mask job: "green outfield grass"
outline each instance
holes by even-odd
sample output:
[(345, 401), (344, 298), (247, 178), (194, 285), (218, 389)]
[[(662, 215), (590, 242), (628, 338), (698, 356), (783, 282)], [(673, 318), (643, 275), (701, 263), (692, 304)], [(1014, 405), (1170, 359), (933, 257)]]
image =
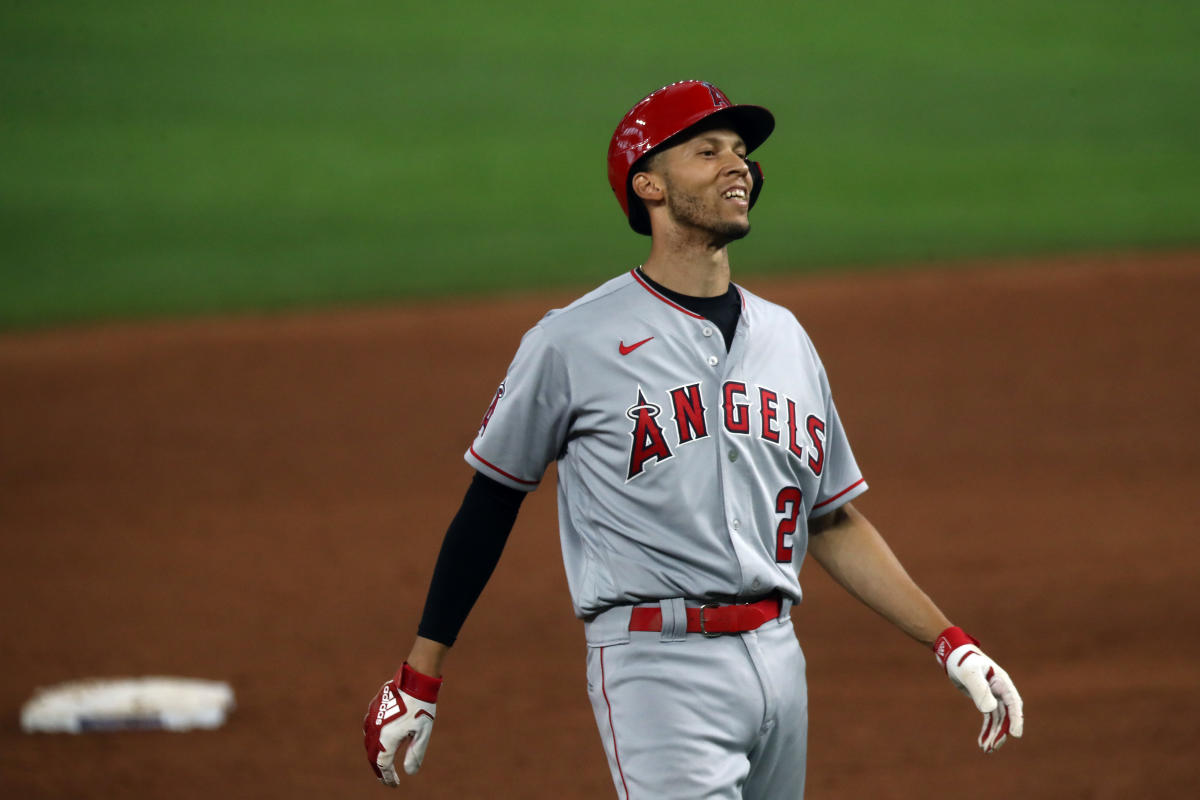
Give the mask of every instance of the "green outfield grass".
[(402, 2), (20, 2), (0, 0), (0, 326), (9, 328), (100, 318), (357, 303), (467, 291), (591, 283), (639, 262), (647, 242), (627, 230), (606, 182), (604, 155), (611, 130), (631, 102), (667, 81), (693, 77), (710, 78), (738, 101), (766, 104), (778, 117), (778, 131), (760, 152), (768, 178), (751, 237), (734, 248), (740, 274), (874, 263), (1088, 249), (1188, 246), (1200, 240), (1200, 3), (1179, 2), (985, 2), (655, 3), (635, 8), (605, 4), (453, 2), (423, 5)]

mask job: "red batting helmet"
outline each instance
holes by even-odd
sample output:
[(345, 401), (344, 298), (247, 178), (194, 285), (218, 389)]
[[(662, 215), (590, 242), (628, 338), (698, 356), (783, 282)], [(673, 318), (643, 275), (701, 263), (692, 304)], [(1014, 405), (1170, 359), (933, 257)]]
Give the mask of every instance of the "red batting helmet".
[[(774, 117), (766, 108), (752, 105), (733, 105), (722, 91), (710, 83), (701, 81), (682, 81), (662, 87), (638, 102), (622, 119), (611, 139), (608, 152), (608, 175), (610, 184), (634, 231), (648, 235), (651, 231), (648, 214), (643, 203), (631, 190), (630, 181), (638, 161), (660, 148), (672, 145), (683, 139), (685, 134), (700, 123), (718, 118), (741, 136), (749, 154), (767, 139), (775, 125)], [(747, 161), (754, 179), (749, 201), (752, 208), (762, 185), (762, 172), (759, 163)]]

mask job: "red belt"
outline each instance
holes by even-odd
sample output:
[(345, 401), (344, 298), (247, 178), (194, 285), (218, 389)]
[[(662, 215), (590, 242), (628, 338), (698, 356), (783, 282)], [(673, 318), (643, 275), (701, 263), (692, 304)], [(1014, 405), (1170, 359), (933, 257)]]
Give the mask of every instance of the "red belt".
[[(765, 623), (780, 616), (781, 610), (781, 600), (777, 595), (754, 603), (730, 605), (706, 604), (699, 607), (686, 609), (687, 623), (686, 632), (699, 633), (709, 637), (715, 637), (724, 634), (745, 632), (756, 629)], [(630, 631), (662, 631), (662, 613), (660, 607), (636, 607), (632, 609), (629, 627)]]

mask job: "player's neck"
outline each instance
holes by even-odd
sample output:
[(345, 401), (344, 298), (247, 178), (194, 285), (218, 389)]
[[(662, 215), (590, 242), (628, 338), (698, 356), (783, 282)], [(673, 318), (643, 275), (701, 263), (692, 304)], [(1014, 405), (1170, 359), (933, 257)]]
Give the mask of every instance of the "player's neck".
[(727, 247), (671, 247), (657, 239), (652, 243), (651, 252), (641, 268), (644, 274), (662, 286), (684, 295), (695, 297), (714, 297), (722, 295), (728, 290), (731, 275)]

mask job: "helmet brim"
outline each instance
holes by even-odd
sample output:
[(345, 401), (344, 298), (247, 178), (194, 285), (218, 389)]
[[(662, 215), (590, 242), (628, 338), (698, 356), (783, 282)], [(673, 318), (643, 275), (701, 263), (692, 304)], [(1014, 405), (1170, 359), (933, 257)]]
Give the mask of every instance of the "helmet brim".
[(685, 128), (667, 140), (656, 150), (675, 145), (692, 137), (701, 131), (727, 127), (737, 132), (746, 144), (747, 155), (762, 145), (774, 130), (775, 120), (773, 114), (764, 107), (751, 105), (733, 105), (713, 112)]

